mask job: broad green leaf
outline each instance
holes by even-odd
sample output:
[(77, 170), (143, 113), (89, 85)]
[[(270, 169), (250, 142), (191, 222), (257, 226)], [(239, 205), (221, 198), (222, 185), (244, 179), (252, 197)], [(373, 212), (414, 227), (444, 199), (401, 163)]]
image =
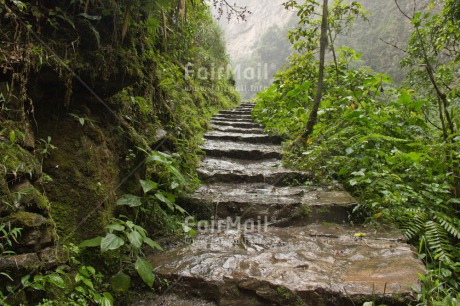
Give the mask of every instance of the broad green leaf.
[(47, 275), (47, 281), (52, 284), (62, 289), (66, 287), (65, 284), (64, 280), (58, 275), (54, 273), (52, 274)]
[(93, 276), (96, 275), (96, 272), (94, 267), (90, 266), (85, 266), (86, 270), (90, 272)]
[(113, 303), (114, 299), (110, 292), (104, 292), (102, 297), (100, 303), (102, 306), (112, 306), (115, 304)]
[(30, 275), (26, 275), (22, 277), (21, 279), (21, 283), (24, 287), (28, 287), (26, 286), (30, 283), (29, 278), (30, 280)]
[(115, 293), (122, 293), (127, 291), (130, 285), (131, 280), (130, 276), (129, 276), (121, 271), (118, 272), (118, 273), (112, 276), (110, 283), (111, 283), (111, 287)]
[(404, 89), (402, 89), (398, 98), (398, 102), (403, 105), (410, 106), (412, 99), (410, 95), (408, 90)]
[(39, 283), (34, 283), (30, 284), (30, 286), (31, 287), (37, 290), (45, 290), (45, 289), (44, 285), (43, 285)]
[(150, 287), (152, 287), (154, 282), (155, 277), (153, 273), (153, 268), (151, 264), (149, 262), (142, 258), (138, 257), (135, 263), (135, 268), (138, 273), (144, 282)]
[(176, 204), (174, 204), (175, 209), (179, 211), (180, 213), (185, 214), (186, 214), (186, 210), (184, 209), (180, 206)]
[(111, 224), (105, 227), (111, 231), (123, 231), (125, 230), (125, 226), (121, 224), (117, 223), (113, 223), (115, 224)]
[(109, 233), (111, 234), (107, 234), (101, 241), (101, 251), (104, 252), (109, 250), (113, 250), (117, 249), (123, 245), (124, 245), (124, 240), (116, 235)]
[(130, 243), (132, 245), (136, 248), (139, 249), (141, 246), (143, 242), (143, 238), (141, 234), (136, 231), (132, 231), (127, 235)]
[(158, 183), (154, 182), (150, 180), (140, 180), (140, 183), (145, 194), (152, 190), (156, 190), (158, 187)]
[(156, 192), (155, 197), (158, 199), (162, 202), (166, 204), (167, 204), (168, 208), (173, 211), (174, 209), (173, 203), (162, 193), (157, 193)]
[(88, 287), (92, 289), (94, 289), (94, 286), (92, 282), (89, 278), (87, 278), (80, 274), (77, 274), (75, 277), (75, 282), (77, 283), (81, 281), (82, 282)]
[(148, 237), (145, 237), (144, 240), (144, 242), (154, 249), (161, 250), (159, 251), (164, 251), (162, 247), (156, 242)]
[(124, 194), (121, 198), (117, 200), (116, 204), (119, 205), (125, 205), (131, 207), (135, 207), (140, 206), (142, 205), (141, 198), (130, 194)]
[(414, 162), (417, 163), (420, 161), (423, 154), (416, 152), (411, 152), (404, 155), (406, 156)]
[(78, 247), (83, 248), (89, 247), (93, 247), (100, 246), (101, 244), (102, 237), (99, 236), (88, 240), (86, 240), (84, 241), (79, 244)]

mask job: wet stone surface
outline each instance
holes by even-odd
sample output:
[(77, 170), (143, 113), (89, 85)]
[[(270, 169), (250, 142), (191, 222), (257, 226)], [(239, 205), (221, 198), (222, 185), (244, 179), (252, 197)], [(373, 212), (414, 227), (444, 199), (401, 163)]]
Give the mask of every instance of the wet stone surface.
[(226, 140), (242, 142), (251, 143), (264, 143), (281, 144), (282, 139), (277, 136), (270, 136), (263, 134), (258, 133), (252, 134), (248, 132), (247, 133), (235, 132), (211, 131), (213, 132), (209, 132), (205, 135), (205, 139), (212, 140)]
[[(384, 230), (382, 234), (371, 229), (338, 225), (316, 226), (309, 227), (278, 228), (270, 227), (252, 231), (234, 229), (218, 232), (200, 234), (191, 244), (168, 251), (164, 256), (152, 256), (150, 260), (156, 268), (156, 274), (178, 283), (173, 286), (181, 292), (187, 291), (196, 293), (221, 305), (235, 305), (252, 301), (248, 305), (293, 305), (297, 302), (301, 305), (351, 305), (360, 303), (373, 297), (380, 301), (392, 301), (392, 305), (405, 304), (413, 299), (414, 274), (418, 272), (423, 273), (424, 269), (419, 260), (416, 259), (414, 249), (405, 243), (400, 242), (398, 232), (393, 230)], [(361, 238), (354, 237), (358, 233), (365, 237)]]
[(216, 157), (238, 158), (245, 159), (251, 159), (255, 160), (273, 158), (281, 158), (282, 154), (279, 146), (267, 144), (253, 144), (240, 142), (236, 142), (220, 140), (209, 140), (201, 147), (206, 153), (207, 156)]
[[(365, 302), (372, 301), (389, 305), (406, 305), (415, 299), (413, 288), (420, 288), (418, 273), (424, 273), (424, 265), (416, 257), (415, 250), (404, 241), (400, 231), (390, 226), (376, 229), (350, 225), (352, 213), (358, 202), (346, 192), (331, 186), (310, 186), (311, 174), (284, 168), (281, 164), (282, 152), (279, 138), (266, 135), (261, 126), (251, 121), (250, 116), (254, 104), (247, 103), (234, 110), (221, 111), (212, 121), (213, 130), (204, 135), (205, 142), (202, 147), (207, 156), (197, 171), (203, 184), (197, 191), (181, 200), (182, 205), (206, 219), (189, 223), (199, 233), (193, 240), (171, 246), (166, 252), (154, 254), (149, 257), (158, 277), (168, 279), (171, 285), (159, 305), (307, 305), (315, 306), (330, 305), (361, 305)], [(143, 305), (150, 305), (146, 299)]]

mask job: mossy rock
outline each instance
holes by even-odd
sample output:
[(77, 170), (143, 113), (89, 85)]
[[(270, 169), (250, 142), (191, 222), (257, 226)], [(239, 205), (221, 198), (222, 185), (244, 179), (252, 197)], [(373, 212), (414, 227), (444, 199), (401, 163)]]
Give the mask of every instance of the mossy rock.
[(10, 222), (14, 226), (16, 226), (24, 228), (37, 228), (46, 225), (51, 225), (52, 223), (50, 220), (39, 214), (30, 212), (20, 211), (22, 212), (17, 212), (12, 214), (6, 218), (4, 219)]
[(20, 193), (19, 202), (23, 205), (35, 211), (37, 210), (45, 212), (50, 209), (50, 204), (47, 198), (36, 189), (29, 180), (24, 180), (24, 181), (14, 186), (10, 189), (12, 193)]
[(22, 177), (26, 175), (32, 178), (41, 176), (40, 164), (33, 154), (24, 149), (20, 146), (16, 144), (9, 145), (9, 144), (0, 141), (0, 163), (4, 166), (0, 168), (0, 175), (6, 177), (10, 178), (15, 179)]
[(5, 129), (4, 135), (8, 138), (10, 132), (15, 131), (15, 138), (14, 142), (20, 145), (25, 148), (34, 149), (35, 147), (35, 137), (30, 125), (28, 122), (24, 122), (8, 120), (4, 120), (2, 123), (2, 129)]

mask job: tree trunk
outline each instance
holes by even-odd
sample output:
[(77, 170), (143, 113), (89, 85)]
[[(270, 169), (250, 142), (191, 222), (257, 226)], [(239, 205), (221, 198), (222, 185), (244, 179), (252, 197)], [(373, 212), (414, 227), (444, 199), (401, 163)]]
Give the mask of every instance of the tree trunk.
[(330, 46), (332, 53), (335, 67), (336, 75), (336, 81), (338, 84), (339, 80), (339, 72), (337, 59), (335, 51), (334, 42), (332, 35), (332, 32), (329, 27), (328, 31), (329, 35), (329, 40)]
[(325, 64), (325, 54), (328, 43), (328, 0), (323, 0), (323, 10), (321, 27), (320, 48), (320, 56), (319, 69), (318, 80), (314, 102), (307, 124), (305, 131), (303, 135), (302, 134), (303, 138), (308, 138), (312, 133), (317, 122), (317, 117), (320, 103), (321, 103), (323, 87)]

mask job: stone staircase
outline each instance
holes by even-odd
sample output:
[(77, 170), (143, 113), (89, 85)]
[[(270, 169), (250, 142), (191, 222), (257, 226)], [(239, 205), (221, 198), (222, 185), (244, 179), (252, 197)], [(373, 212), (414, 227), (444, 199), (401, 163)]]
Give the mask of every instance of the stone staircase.
[(357, 203), (347, 192), (326, 186), (298, 186), (311, 178), (310, 174), (283, 168), (281, 164), (282, 151), (279, 137), (266, 135), (262, 127), (251, 120), (251, 114), (254, 104), (244, 103), (234, 110), (222, 111), (212, 119), (213, 130), (206, 134), (203, 149), (207, 154), (199, 170), (203, 185), (183, 203), (189, 208), (198, 208), (204, 221), (196, 223), (197, 235), (193, 241), (173, 247), (163, 253), (152, 255), (149, 259), (155, 269), (157, 276), (168, 279), (171, 284), (167, 294), (157, 299), (153, 305), (359, 305), (371, 300), (389, 305), (405, 305), (415, 299), (413, 289), (419, 287), (418, 273), (424, 273), (424, 266), (416, 257), (415, 250), (405, 242), (400, 232), (391, 226), (376, 228), (350, 225), (350, 214)]

